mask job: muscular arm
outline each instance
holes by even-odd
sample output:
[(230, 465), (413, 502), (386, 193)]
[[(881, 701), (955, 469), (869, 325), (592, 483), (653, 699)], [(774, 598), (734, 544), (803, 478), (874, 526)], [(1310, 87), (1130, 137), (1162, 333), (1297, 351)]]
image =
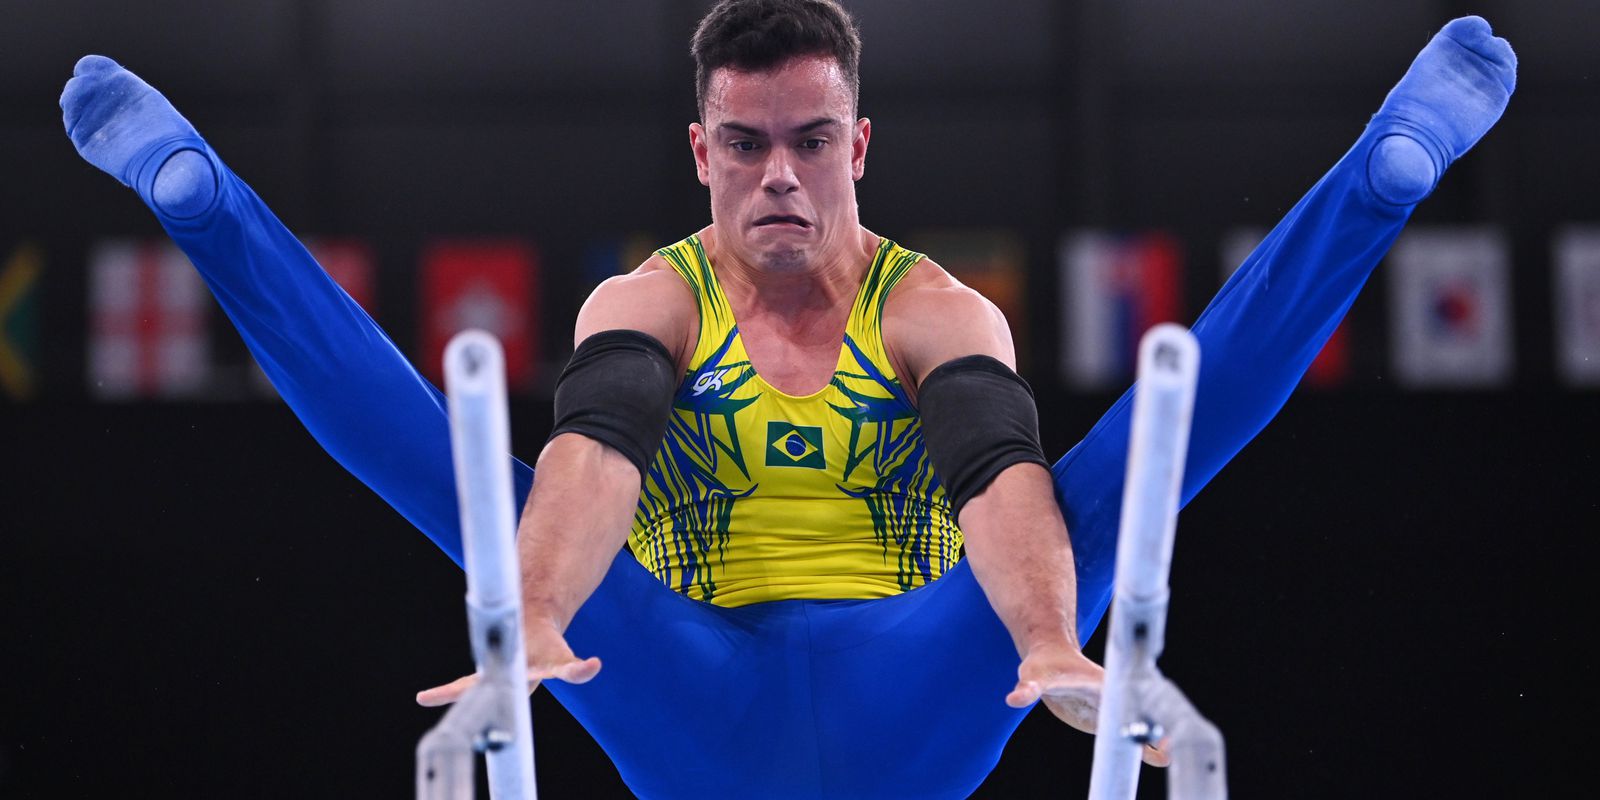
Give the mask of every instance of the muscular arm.
[[(1079, 650), (1075, 627), (1076, 583), (1070, 538), (1054, 496), (1050, 473), (1038, 464), (1020, 463), (1005, 468), (961, 509), (958, 521), (965, 535), (967, 558), (987, 598), (1010, 633), (1021, 657), (1045, 648)], [(946, 277), (944, 281), (909, 288), (891, 298), (885, 313), (885, 342), (914, 391), (937, 366), (966, 355), (988, 355), (1015, 369), (1014, 347), (1004, 317), (986, 298)]]
[[(1072, 543), (1055, 496), (1051, 474), (1041, 465), (1023, 462), (1006, 466), (960, 508), (958, 521), (964, 533), (968, 562), (991, 607), (1009, 632), (1021, 658), (1017, 683), (1005, 701), (1017, 708), (1042, 700), (1059, 719), (1084, 732), (1095, 731), (1104, 670), (1083, 656), (1076, 626), (1077, 584)], [(1014, 348), (1003, 315), (988, 301), (929, 265), (929, 276), (890, 299), (885, 311), (884, 338), (900, 374), (910, 379), (914, 392), (938, 366), (965, 356), (986, 355), (1014, 369)], [(1164, 767), (1169, 757), (1148, 745), (1141, 754), (1147, 763)]]
[[(531, 684), (549, 678), (580, 684), (592, 679), (602, 666), (598, 657), (578, 659), (562, 635), (581, 607), (597, 589), (628, 534), (641, 487), (640, 467), (620, 450), (582, 433), (564, 432), (550, 439), (537, 461), (532, 490), (519, 523), (517, 541), (523, 584), (523, 620)], [(697, 312), (687, 286), (670, 270), (649, 261), (635, 273), (612, 279), (598, 288), (580, 312), (575, 331), (575, 345), (601, 332), (623, 330), (643, 332), (665, 345), (676, 367), (681, 368), (693, 349), (692, 331)], [(418, 703), (436, 705), (452, 702), (474, 683), (475, 675), (418, 694)]]
[[(523, 574), (525, 615), (530, 626), (541, 622), (563, 631), (579, 608), (599, 584), (616, 553), (624, 545), (641, 489), (641, 472), (630, 459), (614, 448), (579, 433), (562, 433), (548, 443), (537, 461), (533, 489), (519, 525), (518, 545)], [(580, 312), (575, 329), (575, 344), (604, 331), (624, 329), (645, 333), (664, 343), (680, 369), (694, 346), (690, 338), (696, 311), (688, 289), (670, 269), (651, 269), (648, 264), (638, 272), (609, 280), (595, 291)]]

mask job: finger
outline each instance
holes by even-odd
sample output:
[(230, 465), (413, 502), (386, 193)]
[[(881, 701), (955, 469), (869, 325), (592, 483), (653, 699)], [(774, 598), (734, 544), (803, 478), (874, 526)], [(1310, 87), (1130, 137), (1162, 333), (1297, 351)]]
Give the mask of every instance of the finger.
[(1141, 758), (1144, 764), (1154, 767), (1163, 768), (1170, 765), (1170, 754), (1161, 748), (1167, 743), (1164, 739), (1156, 745), (1147, 744), (1142, 747)]
[(1006, 697), (1007, 704), (1014, 708), (1025, 708), (1038, 701), (1043, 693), (1040, 684), (1034, 681), (1019, 681), (1015, 688)]
[(581, 684), (586, 683), (593, 679), (601, 669), (601, 662), (596, 656), (581, 660), (574, 659), (560, 664), (550, 672), (550, 678), (571, 684)]
[(416, 695), (416, 701), (420, 706), (431, 707), (446, 705), (454, 702), (477, 682), (477, 675), (470, 675), (458, 679), (447, 684), (422, 691)]

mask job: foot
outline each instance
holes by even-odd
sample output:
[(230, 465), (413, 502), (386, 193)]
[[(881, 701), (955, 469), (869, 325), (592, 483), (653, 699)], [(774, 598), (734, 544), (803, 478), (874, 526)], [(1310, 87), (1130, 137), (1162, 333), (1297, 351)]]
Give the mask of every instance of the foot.
[[(204, 146), (192, 125), (155, 89), (114, 61), (103, 56), (89, 55), (79, 61), (60, 98), (65, 129), (82, 158), (138, 191), (161, 212), (180, 217), (193, 216), (208, 207), (216, 195), (217, 175), (211, 159), (198, 149)], [(168, 154), (162, 163), (150, 165), (144, 163), (167, 145), (188, 140), (194, 143)], [(145, 182), (139, 172), (154, 166), (159, 170)]]
[(1451, 21), (1423, 49), (1399, 83), (1391, 91), (1370, 125), (1382, 136), (1374, 146), (1368, 161), (1368, 179), (1374, 193), (1384, 201), (1398, 205), (1411, 205), (1429, 195), (1447, 166), (1471, 148), (1501, 116), (1516, 85), (1516, 58), (1508, 42), (1493, 35), (1487, 21), (1471, 15)]

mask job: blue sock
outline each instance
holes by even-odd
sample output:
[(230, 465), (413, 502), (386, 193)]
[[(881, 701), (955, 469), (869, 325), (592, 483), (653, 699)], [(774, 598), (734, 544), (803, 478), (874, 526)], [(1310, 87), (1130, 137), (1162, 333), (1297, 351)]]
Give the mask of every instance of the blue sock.
[(189, 122), (154, 88), (109, 58), (91, 54), (80, 59), (60, 98), (64, 127), (82, 158), (136, 190), (144, 201), (163, 214), (178, 218), (193, 218), (211, 207), (218, 195), (219, 173), (215, 157)]
[(1446, 167), (1474, 145), (1502, 115), (1516, 82), (1516, 57), (1506, 40), (1494, 37), (1487, 21), (1471, 15), (1451, 21), (1424, 48), (1391, 92), (1369, 126), (1384, 133), (1373, 149), (1366, 169), (1373, 194), (1394, 205), (1412, 205), (1430, 194)]

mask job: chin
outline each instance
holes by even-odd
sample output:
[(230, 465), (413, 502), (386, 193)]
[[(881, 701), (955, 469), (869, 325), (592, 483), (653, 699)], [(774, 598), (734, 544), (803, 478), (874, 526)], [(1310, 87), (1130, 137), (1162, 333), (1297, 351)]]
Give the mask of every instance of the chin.
[(762, 251), (760, 255), (760, 261), (763, 268), (772, 272), (788, 272), (801, 271), (807, 268), (809, 264), (809, 253), (806, 249), (790, 247), (779, 248)]

